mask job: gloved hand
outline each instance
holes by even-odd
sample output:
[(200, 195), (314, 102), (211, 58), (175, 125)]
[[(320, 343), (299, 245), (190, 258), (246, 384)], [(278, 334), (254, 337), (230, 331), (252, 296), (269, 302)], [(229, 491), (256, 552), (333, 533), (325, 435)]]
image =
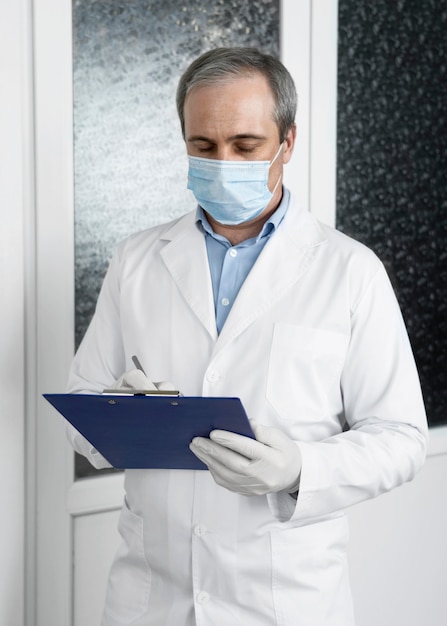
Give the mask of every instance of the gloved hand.
[(201, 461), (207, 465), (216, 483), (230, 490), (243, 495), (263, 495), (274, 492), (283, 491), (290, 493), (298, 491), (302, 462), (301, 455), (298, 445), (280, 430), (262, 425), (250, 420), (256, 440), (223, 430), (215, 430), (210, 433), (210, 439), (201, 437), (194, 438), (190, 445), (190, 449)]
[(149, 380), (145, 374), (140, 369), (133, 369), (124, 373), (110, 388), (111, 389), (121, 390), (125, 391), (131, 389), (154, 391), (158, 390), (161, 391), (173, 391), (176, 389), (173, 383), (166, 381), (157, 382), (155, 383)]

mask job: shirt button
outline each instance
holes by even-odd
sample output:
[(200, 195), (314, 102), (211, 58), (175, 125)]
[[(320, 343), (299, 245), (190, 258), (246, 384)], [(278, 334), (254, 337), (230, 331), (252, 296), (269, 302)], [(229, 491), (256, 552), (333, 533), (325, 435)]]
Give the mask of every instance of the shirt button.
[(230, 302), (228, 298), (222, 298), (221, 303), (224, 306), (228, 306)]
[(204, 525), (198, 524), (194, 527), (194, 533), (197, 537), (201, 537), (205, 535), (207, 533), (207, 529)]
[(236, 249), (232, 248), (229, 251), (230, 256), (232, 257), (236, 257), (238, 255), (238, 251)]
[(206, 592), (202, 591), (197, 594), (196, 599), (198, 604), (206, 604), (209, 600), (209, 594)]

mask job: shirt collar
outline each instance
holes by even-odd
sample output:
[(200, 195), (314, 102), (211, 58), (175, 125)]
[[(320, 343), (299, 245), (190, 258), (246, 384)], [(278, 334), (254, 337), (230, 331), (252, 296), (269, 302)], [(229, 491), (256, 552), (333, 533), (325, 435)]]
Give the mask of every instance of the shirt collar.
[[(253, 242), (257, 242), (262, 238), (271, 236), (278, 227), (285, 215), (289, 205), (290, 193), (283, 185), (283, 193), (281, 201), (276, 210), (264, 224), (260, 232)], [(203, 209), (198, 204), (196, 212), (196, 224), (200, 227), (208, 234), (214, 238), (225, 239), (214, 232), (209, 222)]]

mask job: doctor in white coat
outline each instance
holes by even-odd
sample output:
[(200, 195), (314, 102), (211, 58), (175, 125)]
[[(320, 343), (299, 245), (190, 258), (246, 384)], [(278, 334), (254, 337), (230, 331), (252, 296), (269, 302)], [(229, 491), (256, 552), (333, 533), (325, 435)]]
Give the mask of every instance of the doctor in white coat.
[[(133, 371), (132, 355), (137, 354), (150, 380), (171, 380), (185, 395), (239, 396), (251, 420), (256, 441), (221, 430), (191, 441), (191, 449), (210, 470), (125, 470), (126, 495), (118, 527), (123, 539), (110, 573), (103, 626), (350, 626), (354, 624), (346, 557), (348, 530), (344, 509), (385, 492), (413, 478), (425, 460), (427, 425), (417, 372), (401, 314), (383, 265), (367, 247), (320, 223), (298, 204), (282, 183), (283, 166), (289, 161), (294, 147), (296, 96), (292, 79), (280, 61), (251, 49), (217, 49), (203, 55), (187, 69), (178, 86), (177, 103), (189, 161), (188, 185), (198, 200), (198, 209), (174, 221), (131, 236), (120, 245), (110, 265), (91, 324), (73, 362), (67, 390), (74, 393), (99, 393), (114, 383), (140, 386), (142, 373)], [(99, 468), (108, 463), (76, 430), (69, 433), (73, 446)]]

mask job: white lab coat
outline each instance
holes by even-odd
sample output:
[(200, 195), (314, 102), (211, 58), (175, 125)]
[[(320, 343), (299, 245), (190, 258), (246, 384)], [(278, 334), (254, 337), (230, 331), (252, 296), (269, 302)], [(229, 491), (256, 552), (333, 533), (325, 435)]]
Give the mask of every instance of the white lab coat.
[[(397, 302), (381, 262), (366, 247), (324, 225), (296, 205), (292, 197), (288, 212), (246, 279), (219, 336), (216, 331), (212, 289), (204, 237), (195, 224), (194, 211), (168, 224), (136, 234), (122, 243), (112, 261), (99, 299), (96, 314), (73, 363), (68, 388), (70, 392), (100, 392), (132, 366), (131, 356), (136, 353), (151, 380), (172, 380), (185, 395), (240, 396), (250, 418), (280, 429), (300, 444), (303, 461), (298, 501), (284, 493), (252, 497), (240, 496), (216, 485), (208, 471), (166, 470), (126, 470), (125, 478), (126, 497), (119, 524), (123, 542), (112, 567), (103, 624), (107, 626), (191, 626), (351, 626), (353, 622), (345, 549), (349, 531), (343, 509), (411, 480), (423, 463), (426, 449), (427, 426), (417, 373)], [(80, 435), (69, 433), (74, 447), (100, 468), (107, 463)]]

